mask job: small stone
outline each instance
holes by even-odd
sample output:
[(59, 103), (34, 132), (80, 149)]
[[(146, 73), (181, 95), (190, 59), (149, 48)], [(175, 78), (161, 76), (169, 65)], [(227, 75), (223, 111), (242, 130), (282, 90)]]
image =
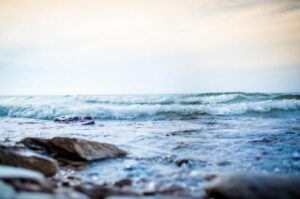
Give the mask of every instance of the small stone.
[(129, 186), (132, 185), (132, 180), (130, 179), (124, 179), (120, 180), (116, 182), (115, 182), (114, 186), (120, 187), (120, 188), (125, 186)]
[(181, 166), (189, 164), (191, 162), (187, 159), (179, 159), (175, 161), (175, 162), (178, 167), (182, 167)]

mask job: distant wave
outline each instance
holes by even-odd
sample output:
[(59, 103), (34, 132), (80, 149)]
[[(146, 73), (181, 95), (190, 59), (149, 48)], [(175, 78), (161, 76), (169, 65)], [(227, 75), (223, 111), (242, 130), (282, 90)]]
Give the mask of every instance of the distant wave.
[(231, 94), (208, 95), (204, 95), (198, 96), (200, 95), (155, 95), (150, 97), (148, 96), (130, 96), (126, 97), (112, 96), (106, 97), (108, 96), (77, 96), (76, 98), (81, 101), (85, 103), (98, 104), (115, 104), (126, 105), (139, 104), (143, 105), (148, 104), (158, 104), (162, 105), (175, 104), (189, 104), (193, 105), (194, 104), (221, 103), (236, 100), (243, 100), (248, 98), (244, 94), (230, 93)]
[(223, 116), (234, 115), (271, 113), (275, 111), (287, 112), (290, 111), (300, 111), (300, 95), (292, 94), (259, 94), (237, 93), (223, 93), (211, 94), (182, 95), (152, 95), (130, 96), (126, 95), (112, 96), (50, 96), (0, 97), (0, 117), (13, 117), (28, 118), (45, 119), (50, 120), (56, 117), (66, 115), (89, 115), (99, 120), (122, 120), (145, 119), (192, 119), (197, 118), (203, 115), (213, 115)]

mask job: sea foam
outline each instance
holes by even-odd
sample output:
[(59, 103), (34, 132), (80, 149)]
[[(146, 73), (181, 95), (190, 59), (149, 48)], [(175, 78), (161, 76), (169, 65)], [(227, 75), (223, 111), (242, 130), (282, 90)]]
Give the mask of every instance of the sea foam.
[(50, 96), (0, 97), (0, 116), (5, 117), (35, 118), (38, 119), (54, 119), (55, 117), (67, 115), (88, 115), (100, 120), (122, 120), (145, 119), (192, 119), (201, 117), (202, 115), (223, 116), (251, 114), (257, 114), (279, 112), (300, 111), (300, 104), (299, 95), (291, 94), (258, 94), (236, 93), (219, 93), (217, 94), (200, 94), (178, 95), (136, 95), (94, 96)]

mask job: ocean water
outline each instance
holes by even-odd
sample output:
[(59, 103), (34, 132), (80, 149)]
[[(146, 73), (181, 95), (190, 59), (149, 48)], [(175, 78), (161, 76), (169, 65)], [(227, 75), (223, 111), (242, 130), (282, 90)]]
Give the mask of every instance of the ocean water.
[[(32, 136), (46, 137), (61, 136), (69, 136), (83, 138), (96, 141), (112, 143), (129, 152), (127, 157), (94, 162), (88, 165), (86, 169), (69, 171), (86, 179), (110, 183), (123, 178), (130, 178), (134, 180), (136, 187), (154, 186), (158, 184), (177, 184), (187, 187), (196, 192), (202, 182), (203, 175), (213, 172), (227, 172), (246, 171), (264, 173), (275, 173), (293, 175), (300, 173), (300, 93), (251, 93), (234, 92), (226, 93), (179, 94), (169, 95), (136, 95), (54, 96), (0, 96), (0, 142), (13, 143), (25, 137)], [(79, 124), (65, 124), (53, 122), (53, 118), (66, 115), (81, 116), (92, 116), (97, 124), (90, 126), (83, 126)], [(179, 166), (175, 163), (181, 160), (186, 163)]]

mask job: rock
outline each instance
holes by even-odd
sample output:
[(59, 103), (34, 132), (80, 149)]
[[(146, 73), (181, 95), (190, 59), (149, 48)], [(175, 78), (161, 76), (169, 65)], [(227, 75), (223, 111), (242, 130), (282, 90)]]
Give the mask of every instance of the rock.
[(220, 199), (293, 199), (300, 198), (300, 176), (272, 176), (268, 175), (248, 174), (239, 173), (237, 174), (232, 174), (217, 176), (212, 179), (209, 183), (204, 186), (204, 189), (207, 194), (209, 198)]
[(82, 122), (81, 125), (94, 125), (95, 123), (95, 121), (91, 120), (93, 121), (90, 121)]
[(82, 179), (78, 177), (73, 176), (57, 175), (53, 177), (48, 179), (49, 183), (52, 184), (53, 187), (60, 188), (65, 187), (63, 188), (68, 188), (78, 186), (82, 183)]
[(25, 145), (30, 148), (37, 148), (37, 146), (43, 148), (51, 155), (55, 154), (56, 156), (66, 158), (72, 160), (85, 161), (100, 160), (98, 159), (112, 158), (126, 155), (126, 152), (120, 149), (116, 146), (112, 144), (95, 142), (82, 139), (65, 137), (55, 137), (51, 139), (30, 138), (26, 138), (20, 141)]
[(83, 125), (91, 125), (95, 124), (95, 122), (92, 117), (88, 116), (80, 117), (82, 116), (60, 116), (62, 117), (58, 117), (54, 119), (54, 122), (65, 123), (65, 124), (74, 123), (79, 123)]
[(137, 193), (132, 191), (119, 189), (114, 187), (101, 185), (89, 184), (83, 184), (79, 186), (74, 189), (89, 196), (92, 199), (103, 199), (109, 196), (141, 196)]
[(89, 199), (88, 196), (85, 195), (81, 193), (72, 190), (68, 190), (70, 191), (59, 193), (54, 194), (44, 193), (39, 193), (25, 192), (21, 192), (15, 196), (15, 199)]
[(175, 164), (179, 167), (180, 167), (184, 165), (187, 165), (191, 162), (187, 159), (179, 159), (175, 161)]
[(18, 168), (9, 166), (0, 165), (0, 179), (30, 179), (36, 181), (42, 181), (44, 180), (44, 176), (41, 173), (26, 169), (22, 168)]
[(132, 185), (132, 180), (130, 179), (126, 179), (128, 178), (124, 179), (118, 181), (114, 183), (114, 186), (120, 187), (120, 188), (125, 186), (129, 186)]
[(41, 173), (26, 169), (22, 168), (13, 167), (7, 166), (0, 166), (0, 180), (11, 186), (17, 191), (21, 191), (40, 192), (44, 192), (51, 193), (52, 189), (50, 188), (46, 182), (44, 177)]
[(34, 138), (32, 137), (28, 137), (30, 138), (25, 138), (20, 141), (19, 143), (20, 143), (33, 150), (44, 150), (51, 147), (51, 145), (49, 141), (49, 139), (34, 137)]
[(114, 145), (106, 143), (99, 143), (97, 142), (74, 138), (60, 137), (56, 137), (50, 140), (53, 146), (57, 149), (58, 149), (58, 154), (59, 154), (65, 157), (76, 158), (83, 160), (89, 161), (94, 160), (107, 158), (111, 158), (125, 155), (127, 153)]
[(0, 164), (2, 164), (14, 166), (21, 167), (41, 172), (42, 173), (46, 176), (51, 176), (55, 175), (58, 169), (58, 165), (56, 161), (54, 159), (39, 155), (34, 153), (30, 151), (23, 150), (19, 150), (13, 147), (0, 147)]

